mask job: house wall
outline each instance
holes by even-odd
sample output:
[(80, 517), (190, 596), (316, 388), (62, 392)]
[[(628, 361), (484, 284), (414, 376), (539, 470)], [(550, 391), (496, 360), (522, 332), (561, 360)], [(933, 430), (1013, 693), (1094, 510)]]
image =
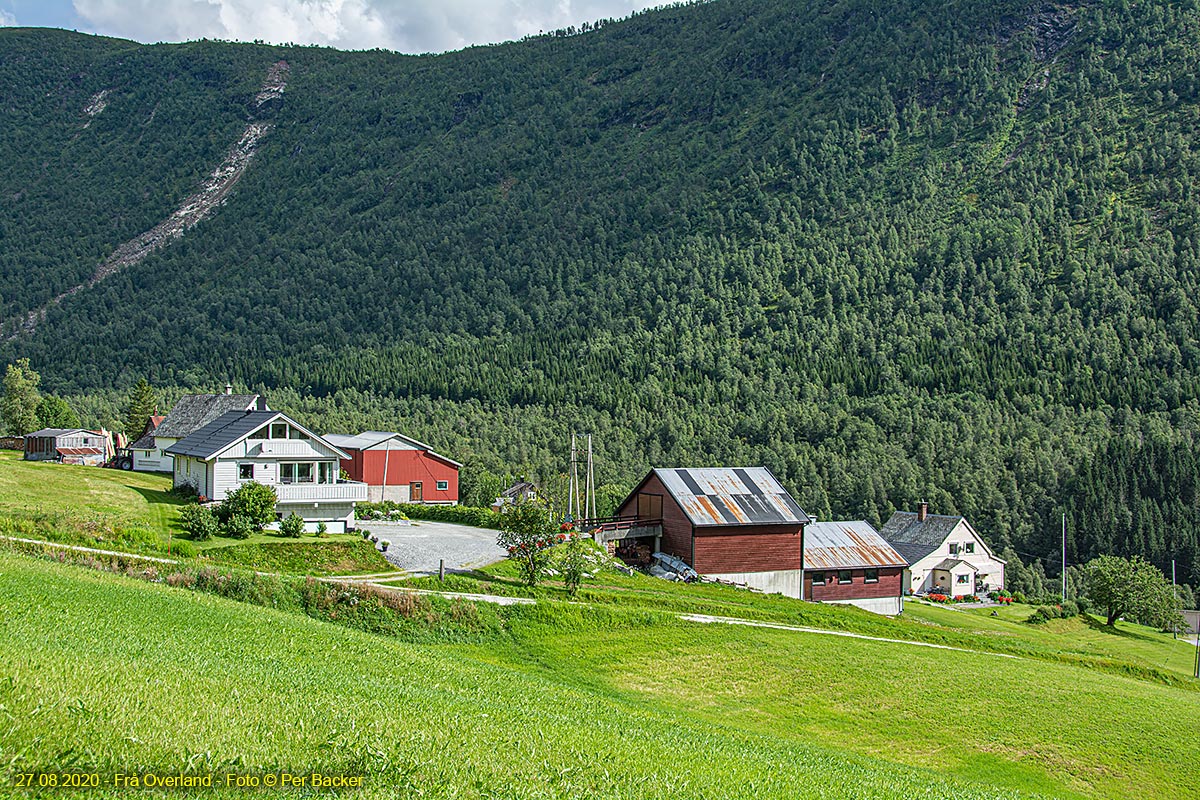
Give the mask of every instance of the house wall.
[(204, 462), (187, 456), (178, 456), (173, 459), (174, 477), (173, 485), (177, 487), (187, 485), (192, 487), (200, 495), (211, 497), (209, 493), (211, 484), (209, 480), (207, 468)]
[(708, 573), (704, 577), (747, 586), (769, 594), (780, 594), (795, 598), (800, 598), (801, 585), (801, 573), (800, 569), (772, 571), (712, 574)]
[[(805, 597), (810, 600), (824, 602), (845, 602), (853, 600), (901, 597), (903, 590), (903, 568), (898, 567), (879, 568), (879, 581), (875, 583), (865, 583), (865, 568), (851, 569), (852, 583), (840, 585), (837, 581), (837, 570), (805, 570)], [(823, 584), (819, 583), (814, 585), (812, 580), (813, 572), (824, 571), (828, 580)]]
[[(691, 566), (696, 567), (692, 562), (692, 524), (680, 506), (676, 503), (657, 476), (652, 474), (638, 491), (642, 493), (659, 495), (663, 497), (662, 511), (663, 517), (660, 545), (661, 551), (682, 559)], [(617, 516), (637, 516), (637, 493), (635, 493), (618, 509)]]
[[(975, 593), (975, 581), (988, 584), (989, 590), (1004, 588), (1004, 564), (989, 555), (987, 547), (982, 540), (964, 521), (960, 521), (939, 547), (931, 553), (910, 566), (911, 578), (910, 589), (914, 592), (931, 592), (934, 583), (930, 572), (934, 566), (949, 557), (958, 558), (975, 566), (978, 571), (972, 583), (972, 591), (968, 592), (953, 591), (954, 594)], [(965, 553), (960, 546), (958, 554), (951, 554), (951, 544), (961, 544), (974, 543), (975, 553)]]
[(133, 471), (150, 472), (173, 472), (173, 458), (163, 453), (161, 445), (157, 445), (154, 450), (131, 450), (133, 467)]
[[(426, 451), (410, 447), (401, 447), (398, 441), (390, 451), (384, 447), (349, 451), (351, 458), (341, 460), (341, 466), (353, 480), (367, 482), (372, 500), (388, 499), (397, 502), (411, 502), (412, 483), (421, 482), (423, 504), (456, 504), (459, 499), (459, 483), (458, 468), (432, 456)], [(437, 481), (446, 481), (448, 488), (438, 491)]]
[(353, 530), (355, 526), (354, 511), (355, 503), (324, 503), (301, 502), (297, 503), (281, 503), (276, 505), (276, 512), (285, 519), (290, 513), (295, 513), (305, 521), (305, 529), (309, 532), (316, 532), (320, 523), (325, 522), (328, 533), (343, 533)]

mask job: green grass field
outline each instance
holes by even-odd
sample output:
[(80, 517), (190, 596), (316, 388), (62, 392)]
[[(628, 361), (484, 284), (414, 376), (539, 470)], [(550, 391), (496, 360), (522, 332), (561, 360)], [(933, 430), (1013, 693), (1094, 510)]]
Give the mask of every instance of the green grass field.
[(0, 552), (0, 699), (6, 722), (0, 729), (0, 758), (7, 776), (69, 764), (84, 771), (195, 770), (357, 771), (368, 776), (364, 796), (501, 797), (825, 797), (829, 798), (1184, 797), (1200, 795), (1200, 773), (1186, 768), (1200, 756), (1194, 721), (1200, 713), (1200, 692), (1065, 664), (782, 631), (685, 623), (634, 609), (554, 603), (487, 611), (504, 617), (503, 627), (470, 644), (418, 644), (352, 630), (304, 616)]
[(192, 542), (184, 536), (179, 523), (179, 509), (184, 501), (171, 493), (171, 477), (164, 475), (22, 460), (20, 452), (0, 451), (0, 533), (99, 548), (180, 557), (198, 556), (218, 563), (293, 574), (356, 574), (391, 571), (391, 565), (356, 534), (340, 534), (321, 539), (307, 536), (298, 542), (271, 531), (259, 532), (245, 541), (219, 537), (203, 542)]

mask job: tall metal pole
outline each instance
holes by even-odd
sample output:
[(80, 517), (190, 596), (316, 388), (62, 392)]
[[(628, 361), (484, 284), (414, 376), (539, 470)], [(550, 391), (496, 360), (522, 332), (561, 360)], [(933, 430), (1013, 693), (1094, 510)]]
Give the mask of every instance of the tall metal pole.
[[(1173, 597), (1177, 602), (1178, 598), (1178, 594), (1176, 584), (1176, 563), (1174, 557), (1171, 562), (1172, 568), (1172, 587)], [(1177, 639), (1177, 622), (1173, 622), (1173, 639)]]
[(594, 474), (592, 438), (592, 434), (587, 434), (587, 441), (586, 489), (585, 494), (586, 511), (585, 516), (589, 519), (596, 518)]
[(1067, 581), (1066, 558), (1066, 527), (1065, 512), (1063, 512), (1062, 519), (1062, 601), (1065, 603), (1067, 599)]
[(568, 516), (573, 520), (578, 517), (578, 500), (577, 496), (578, 486), (577, 454), (576, 445), (576, 433), (571, 433), (570, 460), (569, 484), (568, 491)]

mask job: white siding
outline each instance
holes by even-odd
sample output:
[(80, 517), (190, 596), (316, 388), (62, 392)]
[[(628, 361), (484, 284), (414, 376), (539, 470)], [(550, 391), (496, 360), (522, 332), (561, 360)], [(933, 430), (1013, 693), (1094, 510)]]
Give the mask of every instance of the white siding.
[(705, 574), (705, 577), (744, 585), (771, 594), (781, 594), (798, 599), (802, 590), (803, 583), (801, 570), (777, 570), (776, 571), (718, 574)]

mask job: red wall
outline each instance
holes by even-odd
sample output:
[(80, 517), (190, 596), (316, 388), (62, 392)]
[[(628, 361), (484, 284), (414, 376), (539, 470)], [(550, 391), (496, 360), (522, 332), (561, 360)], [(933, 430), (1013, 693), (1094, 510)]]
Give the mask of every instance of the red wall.
[(681, 558), (701, 574), (712, 573), (759, 572), (800, 568), (801, 526), (794, 524), (759, 526), (729, 526), (693, 529), (691, 521), (671, 496), (657, 476), (652, 474), (641, 488), (628, 499), (617, 512), (619, 516), (635, 516), (637, 512), (637, 493), (663, 495), (663, 522), (662, 551)]
[(782, 570), (797, 570), (801, 568), (801, 526), (793, 523), (784, 525), (702, 528), (695, 530), (695, 562), (692, 567), (701, 574), (717, 574), (747, 572), (762, 572)]
[[(387, 475), (386, 486), (393, 487), (421, 481), (423, 492), (423, 503), (457, 503), (459, 496), (458, 468), (432, 456), (421, 450), (347, 450), (353, 458), (341, 461), (341, 466), (353, 480), (362, 481), (372, 486), (384, 486), (384, 470), (386, 462)], [(448, 488), (443, 491), (436, 490), (437, 480), (447, 480)]]
[(663, 533), (660, 545), (662, 552), (681, 558), (690, 565), (692, 560), (692, 528), (691, 523), (682, 510), (674, 501), (658, 477), (652, 474), (641, 488), (628, 499), (617, 512), (617, 516), (637, 516), (637, 493), (662, 495), (663, 499), (662, 509), (663, 519)]
[(805, 583), (804, 594), (807, 599), (815, 601), (825, 600), (829, 601), (871, 598), (897, 597), (902, 594), (902, 567), (879, 568), (879, 583), (864, 584), (865, 569), (852, 569), (852, 584), (837, 584), (837, 570), (824, 570), (829, 581), (825, 584), (817, 584), (814, 590), (812, 582), (812, 571), (806, 570), (804, 578)]

